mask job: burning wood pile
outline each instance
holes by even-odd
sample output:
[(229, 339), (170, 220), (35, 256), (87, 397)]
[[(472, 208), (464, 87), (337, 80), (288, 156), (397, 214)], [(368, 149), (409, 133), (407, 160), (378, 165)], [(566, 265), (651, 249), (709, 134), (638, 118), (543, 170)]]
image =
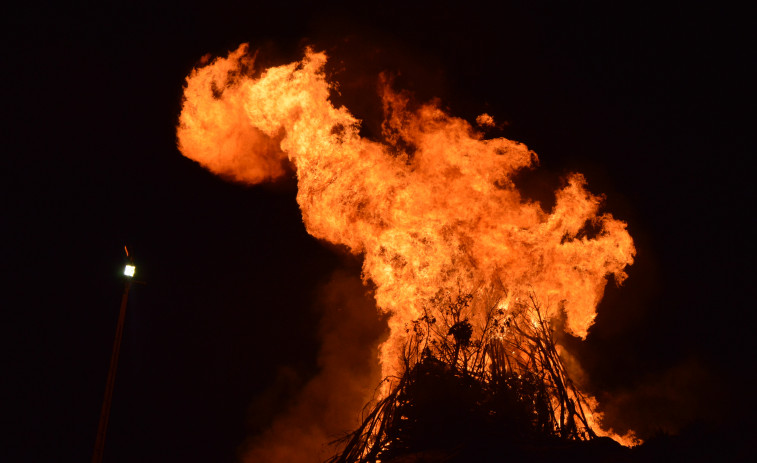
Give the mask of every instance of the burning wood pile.
[[(441, 291), (426, 305), (424, 315), (406, 327), (410, 337), (403, 355), (404, 370), (399, 377), (386, 379), (391, 385), (390, 393), (374, 404), (360, 426), (342, 440), (343, 451), (331, 459), (330, 463), (388, 461), (419, 452), (442, 452), (449, 457), (462, 454), (468, 459), (477, 452), (490, 452), (496, 446), (506, 453), (523, 447), (593, 439), (597, 437), (586, 417), (587, 402), (568, 375), (556, 347), (553, 329), (534, 294), (504, 310), (501, 303), (506, 291), (500, 289), (483, 292), (483, 297), (476, 297), (471, 293), (449, 294)], [(477, 304), (485, 304), (484, 318), (475, 317), (471, 307)]]

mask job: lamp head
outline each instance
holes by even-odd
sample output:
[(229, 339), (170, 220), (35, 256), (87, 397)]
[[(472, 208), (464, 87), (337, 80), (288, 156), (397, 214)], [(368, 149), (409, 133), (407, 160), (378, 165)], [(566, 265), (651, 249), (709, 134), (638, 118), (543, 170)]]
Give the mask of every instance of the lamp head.
[(128, 264), (127, 264), (124, 269), (124, 275), (130, 278), (134, 276), (136, 267), (134, 265)]

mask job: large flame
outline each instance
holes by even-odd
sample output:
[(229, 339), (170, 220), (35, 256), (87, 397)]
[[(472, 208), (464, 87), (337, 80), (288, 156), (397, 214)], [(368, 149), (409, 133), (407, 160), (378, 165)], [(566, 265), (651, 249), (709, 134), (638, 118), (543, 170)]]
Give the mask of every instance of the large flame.
[[(301, 61), (253, 73), (246, 46), (193, 71), (187, 80), (178, 130), (180, 152), (214, 172), (250, 184), (283, 176), (287, 158), (294, 167), (298, 182), (297, 198), (307, 231), (315, 237), (348, 247), (353, 253), (363, 255), (363, 277), (374, 284), (377, 307), (389, 314), (390, 336), (382, 346), (380, 356), (385, 376), (399, 373), (399, 354), (406, 340), (406, 324), (422, 315), (422, 306), (440, 290), (476, 292), (496, 282), (506, 288), (510, 299), (534, 293), (544, 303), (550, 317), (564, 310), (566, 330), (583, 338), (592, 324), (609, 277), (620, 283), (626, 278), (625, 267), (633, 263), (635, 249), (625, 223), (599, 212), (602, 198), (588, 192), (583, 175), (571, 174), (556, 194), (556, 203), (550, 212), (522, 196), (513, 183), (514, 174), (537, 163), (537, 156), (522, 144), (503, 138), (486, 139), (467, 122), (449, 115), (431, 103), (410, 112), (407, 97), (384, 87), (383, 98), (385, 113), (383, 143), (359, 136), (359, 121), (344, 107), (334, 107), (329, 97), (333, 89), (323, 73), (327, 55), (308, 50)], [(491, 117), (483, 114), (481, 119), (491, 125)]]

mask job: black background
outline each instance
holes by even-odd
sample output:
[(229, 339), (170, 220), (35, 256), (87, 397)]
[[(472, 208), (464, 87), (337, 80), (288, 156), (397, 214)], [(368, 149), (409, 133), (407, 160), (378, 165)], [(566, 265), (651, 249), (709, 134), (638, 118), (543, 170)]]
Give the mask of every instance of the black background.
[[(304, 231), (291, 184), (249, 187), (223, 182), (179, 154), (174, 140), (184, 78), (204, 54), (224, 55), (244, 41), (261, 50), (261, 61), (279, 64), (299, 58), (305, 44), (328, 50), (343, 90), (341, 99), (365, 122), (365, 135), (373, 135), (378, 105), (371, 81), (382, 69), (400, 73), (397, 81), (424, 100), (436, 96), (452, 114), (469, 119), (485, 111), (508, 124), (494, 134), (522, 141), (541, 156), (541, 169), (520, 179), (527, 193), (549, 205), (549, 194), (566, 172), (583, 171), (593, 192), (607, 194), (606, 209), (628, 223), (639, 253), (622, 290), (610, 287), (588, 341), (575, 347), (598, 393), (642, 398), (616, 402), (617, 423), (674, 429), (702, 425), (728, 432), (749, 422), (754, 361), (752, 342), (754, 207), (747, 147), (751, 86), (747, 12), (721, 6), (565, 3), (561, 6), (502, 3), (496, 8), (475, 2), (378, 3), (356, 7), (318, 3), (265, 5), (253, 2), (141, 6), (131, 1), (104, 5), (10, 7), (3, 20), (3, 72), (2, 319), (3, 461), (85, 461), (91, 455), (122, 287), (123, 245), (128, 245), (137, 262), (140, 284), (132, 288), (106, 450), (106, 461), (232, 461), (251, 427), (246, 411), (257, 395), (271, 385), (276, 368), (286, 364), (304, 378), (316, 372), (318, 311), (313, 308), (313, 294), (337, 267), (358, 274), (360, 262), (310, 237)], [(661, 395), (638, 393), (662, 385), (673, 390)]]

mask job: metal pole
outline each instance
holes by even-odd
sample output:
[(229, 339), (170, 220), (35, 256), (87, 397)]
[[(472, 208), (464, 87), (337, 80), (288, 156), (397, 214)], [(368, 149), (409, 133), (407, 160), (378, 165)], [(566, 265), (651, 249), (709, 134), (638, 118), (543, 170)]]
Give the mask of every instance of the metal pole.
[(120, 309), (117, 328), (111, 357), (110, 364), (99, 422), (96, 441), (92, 458), (92, 463), (102, 463), (106, 435), (117, 368), (120, 348), (123, 333), (128, 296), (131, 285), (131, 278), (127, 278), (125, 282), (125, 286)]

